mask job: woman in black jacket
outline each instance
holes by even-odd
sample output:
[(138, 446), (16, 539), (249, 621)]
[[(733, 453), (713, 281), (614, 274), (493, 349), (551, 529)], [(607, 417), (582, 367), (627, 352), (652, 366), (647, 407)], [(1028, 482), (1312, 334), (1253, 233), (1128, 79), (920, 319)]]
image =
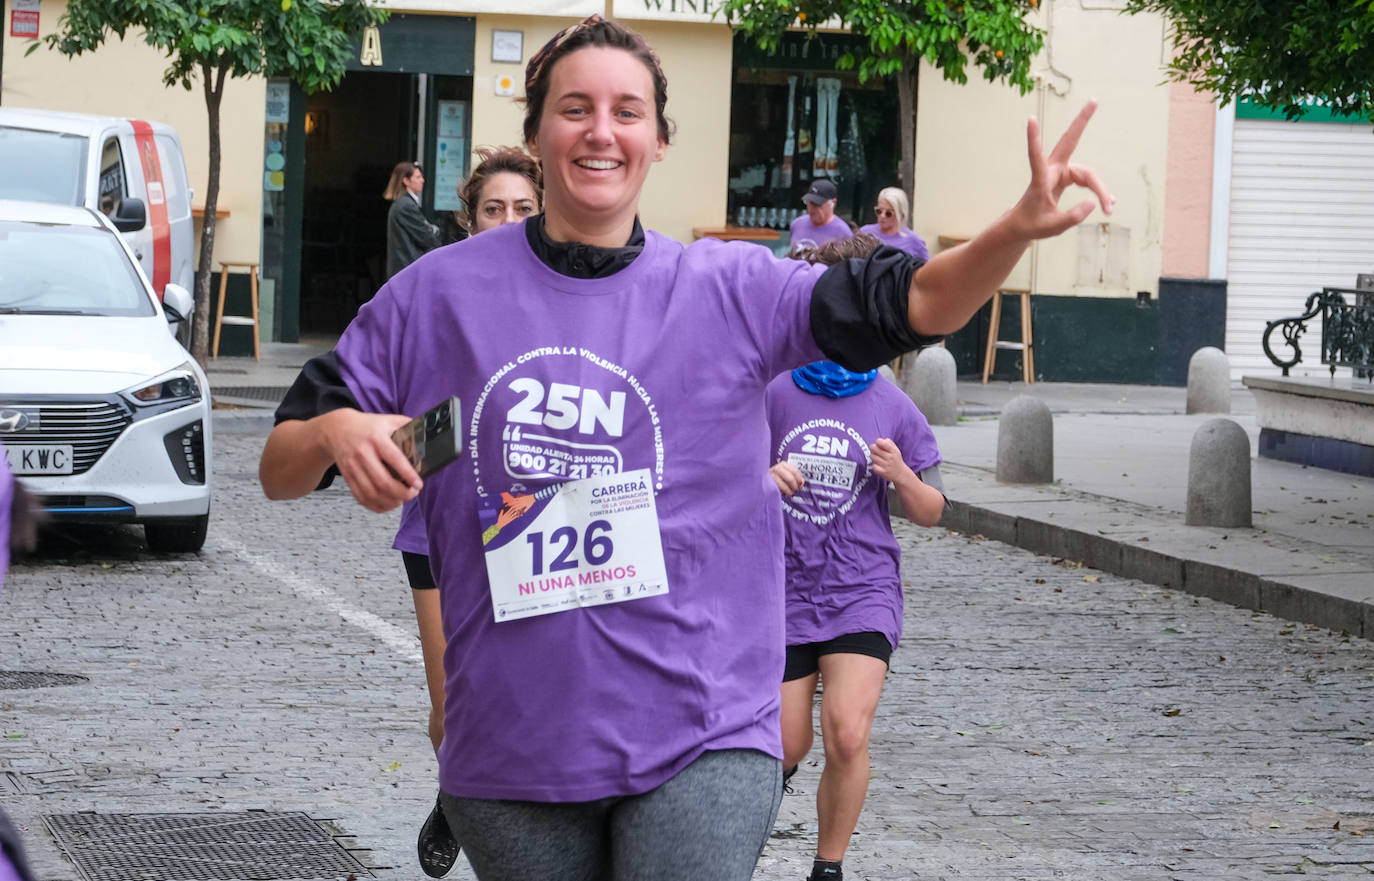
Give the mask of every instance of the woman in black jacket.
[(424, 176), (419, 164), (402, 160), (394, 169), (383, 197), (392, 202), (389, 210), (387, 224), (386, 278), (389, 279), (424, 253), (440, 245), (439, 228), (427, 220), (420, 208), (420, 196), (424, 186)]

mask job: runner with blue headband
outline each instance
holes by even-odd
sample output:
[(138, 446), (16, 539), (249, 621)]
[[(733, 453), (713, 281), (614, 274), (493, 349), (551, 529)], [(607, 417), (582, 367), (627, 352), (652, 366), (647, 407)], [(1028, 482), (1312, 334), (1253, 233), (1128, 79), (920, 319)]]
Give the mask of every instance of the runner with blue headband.
[[(937, 524), (946, 506), (938, 475), (940, 456), (932, 429), (909, 396), (873, 371), (857, 373), (827, 360), (800, 367), (771, 381), (765, 397), (772, 442), (770, 473), (783, 495), (786, 578), (786, 657), (781, 695), (784, 780), (791, 777), (810, 750), (814, 736), (813, 706), (818, 685), (824, 684), (820, 713), (825, 763), (816, 792), (819, 839), (810, 881), (841, 881), (843, 858), (865, 800), (869, 777), (868, 744), (882, 686), (902, 629), (903, 605), (900, 548), (889, 523), (888, 487), (895, 488), (904, 516), (925, 527)], [(805, 254), (804, 260), (830, 265), (847, 258), (866, 258), (880, 244), (875, 237), (862, 233)]]

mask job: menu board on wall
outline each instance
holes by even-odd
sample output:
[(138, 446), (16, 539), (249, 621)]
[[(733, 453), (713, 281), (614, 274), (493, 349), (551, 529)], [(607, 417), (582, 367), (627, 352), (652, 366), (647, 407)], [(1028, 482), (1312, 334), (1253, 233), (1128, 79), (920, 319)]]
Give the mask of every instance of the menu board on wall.
[(462, 204), (458, 197), (458, 188), (465, 176), (467, 168), (467, 145), (466, 132), (467, 102), (460, 100), (439, 100), (437, 104), (437, 119), (435, 151), (435, 168), (432, 174), (435, 211), (451, 211), (460, 209)]

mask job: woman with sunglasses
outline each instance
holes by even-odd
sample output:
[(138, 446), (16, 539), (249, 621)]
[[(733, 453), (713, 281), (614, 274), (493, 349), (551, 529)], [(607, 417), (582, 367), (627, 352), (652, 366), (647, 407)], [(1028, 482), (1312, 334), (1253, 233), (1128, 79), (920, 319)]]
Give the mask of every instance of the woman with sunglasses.
[[(781, 372), (823, 358), (865, 371), (962, 324), (996, 291), (1033, 239), (1056, 235), (1086, 218), (1093, 201), (1060, 211), (1057, 199), (1070, 184), (1090, 187), (1106, 210), (1112, 199), (1094, 172), (1068, 161), (1093, 108), (1087, 106), (1049, 156), (1042, 152), (1036, 123), (1027, 126), (1033, 180), (1022, 200), (980, 236), (923, 264), (891, 249), (826, 269), (778, 259), (755, 245), (704, 240), (689, 247), (641, 227), (637, 210), (646, 176), (668, 148), (667, 82), (656, 56), (639, 35), (596, 15), (558, 34), (530, 60), (526, 73), (525, 139), (545, 174), (544, 214), (425, 255), (390, 281), (347, 328), (331, 362), (305, 370), (346, 406), (276, 426), (264, 450), (259, 473), (269, 498), (306, 495), (337, 464), (359, 504), (382, 512), (419, 497), (447, 636), (445, 734), (439, 756), (444, 811), (479, 879), (748, 879), (768, 837), (781, 793), (779, 691), (784, 656), (782, 514), (769, 468), (764, 386)], [(464, 458), (422, 481), (389, 436), (411, 414), (451, 395), (461, 399)]]
[(909, 205), (906, 193), (898, 187), (886, 187), (879, 192), (875, 209), (877, 223), (861, 226), (860, 231), (874, 236), (883, 244), (900, 249), (924, 261), (929, 257), (926, 242), (908, 227)]

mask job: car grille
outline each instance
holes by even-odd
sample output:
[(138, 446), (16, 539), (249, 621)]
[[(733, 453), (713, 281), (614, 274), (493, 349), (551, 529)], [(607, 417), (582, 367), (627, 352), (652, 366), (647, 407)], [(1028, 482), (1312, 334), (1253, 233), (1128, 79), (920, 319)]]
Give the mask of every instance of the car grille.
[[(40, 429), (36, 431), (10, 432), (0, 433), (0, 442), (19, 444), (70, 444), (73, 448), (73, 474), (82, 474), (92, 467), (132, 421), (131, 413), (126, 407), (114, 402), (101, 401), (85, 403), (43, 403), (38, 405)], [(18, 404), (25, 409), (33, 409), (32, 405)]]

